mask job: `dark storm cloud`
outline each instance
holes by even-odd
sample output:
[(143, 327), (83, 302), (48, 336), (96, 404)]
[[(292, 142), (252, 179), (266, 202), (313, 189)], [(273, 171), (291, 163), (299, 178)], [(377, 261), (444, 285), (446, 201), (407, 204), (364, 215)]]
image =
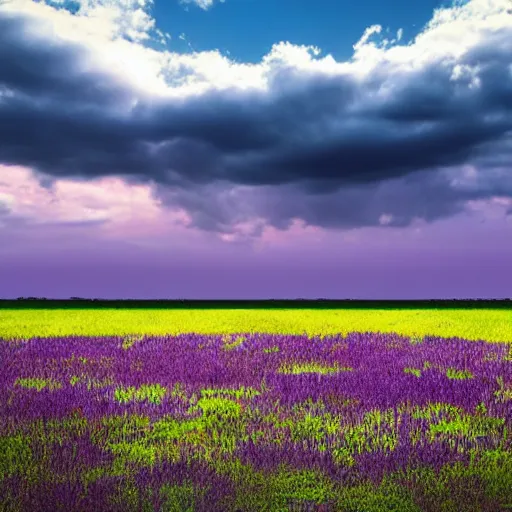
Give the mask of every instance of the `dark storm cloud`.
[[(428, 220), (459, 212), (462, 200), (484, 195), (491, 191), (460, 191), (422, 171), (480, 160), (482, 168), (510, 164), (510, 146), (506, 139), (512, 128), (512, 30), (497, 30), (457, 61), (441, 60), (417, 71), (399, 72), (382, 62), (367, 79), (299, 72), (290, 68), (276, 69), (270, 77), (269, 92), (213, 91), (182, 99), (157, 99), (143, 95), (104, 72), (85, 71), (86, 48), (54, 40), (50, 45), (27, 30), (30, 22), (21, 16), (0, 12), (0, 162), (28, 166), (51, 177), (93, 178), (109, 175), (123, 175), (134, 181), (153, 181), (163, 186), (176, 185), (175, 193), (157, 192), (190, 210), (197, 226), (219, 230), (245, 216), (239, 203), (223, 208), (221, 189), (212, 186), (220, 181), (226, 185), (278, 186), (274, 191), (295, 189), (295, 194), (262, 203), (256, 192), (247, 203), (247, 212), (266, 217), (276, 226), (287, 226), (294, 214), (312, 223), (325, 226), (378, 224), (379, 215), (394, 208), (394, 225), (407, 225), (416, 212)], [(408, 198), (389, 191), (368, 210), (364, 205), (379, 183), (407, 177), (420, 172), (423, 181)], [(455, 65), (478, 65), (479, 86), (470, 88), (470, 78), (451, 79)], [(367, 187), (344, 193), (342, 202), (331, 193), (354, 185)], [(218, 194), (210, 202), (193, 189)], [(322, 197), (329, 192), (333, 200)]]
[[(170, 190), (166, 187), (159, 187), (156, 194), (166, 204), (177, 204), (186, 209), (195, 226), (205, 230), (229, 233), (235, 231), (231, 226), (235, 223), (249, 222), (263, 213), (268, 224), (285, 231), (292, 223), (293, 219), (301, 219), (308, 225), (334, 229), (338, 228), (347, 229), (376, 226), (391, 227), (406, 227), (416, 218), (431, 222), (458, 214), (465, 210), (465, 201), (484, 199), (492, 195), (496, 188), (492, 183), (485, 183), (479, 188), (459, 190), (450, 186), (451, 176), (441, 172), (433, 173), (429, 170), (416, 172), (404, 178), (391, 179), (370, 184), (345, 186), (335, 191), (324, 189), (321, 194), (303, 193), (311, 191), (311, 183), (302, 188), (296, 184), (272, 186), (262, 186), (255, 189), (243, 189), (233, 190), (223, 189), (218, 185), (208, 185), (195, 187), (188, 190)], [(250, 236), (258, 237), (261, 232), (262, 225), (256, 222)], [(383, 215), (390, 216), (386, 224), (380, 220)], [(512, 198), (512, 186), (509, 191)]]
[(28, 100), (45, 102), (49, 100), (84, 103), (89, 107), (96, 106), (103, 107), (130, 97), (129, 91), (111, 77), (107, 82), (102, 74), (84, 70), (83, 64), (88, 52), (79, 45), (68, 42), (49, 42), (43, 37), (29, 34), (27, 30), (37, 22), (1, 12), (0, 17), (0, 73), (2, 86), (24, 96)]

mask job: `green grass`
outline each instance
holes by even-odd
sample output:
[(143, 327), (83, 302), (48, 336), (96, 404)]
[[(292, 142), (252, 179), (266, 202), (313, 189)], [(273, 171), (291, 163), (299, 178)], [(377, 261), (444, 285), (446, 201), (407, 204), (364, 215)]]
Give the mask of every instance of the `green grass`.
[(409, 368), (404, 368), (404, 373), (408, 373), (413, 375), (419, 378), (420, 377), (421, 377), (421, 369), (411, 368), (407, 367)]
[[(11, 339), (26, 339), (30, 337), (116, 335), (120, 336), (150, 334), (160, 335), (191, 332), (210, 334), (223, 334), (249, 332), (259, 332), (289, 334), (325, 335), (339, 333), (345, 334), (352, 331), (367, 332), (396, 332), (408, 336), (418, 336), (431, 335), (443, 337), (458, 336), (470, 340), (503, 341), (512, 342), (512, 311), (487, 309), (378, 309), (322, 309), (230, 309), (130, 309), (0, 309), (0, 338)], [(234, 348), (239, 340), (233, 340), (226, 348)], [(132, 343), (131, 339), (124, 344), (128, 347)]]
[(133, 401), (142, 401), (147, 400), (151, 403), (159, 405), (167, 390), (159, 384), (153, 385), (142, 385), (137, 389), (134, 387), (126, 387), (128, 388), (121, 387), (117, 388), (114, 393), (115, 399), (121, 403), (127, 403)]
[(328, 374), (337, 373), (341, 371), (351, 371), (353, 368), (345, 367), (341, 367), (335, 366), (329, 367), (318, 363), (312, 362), (308, 362), (302, 364), (298, 363), (282, 365), (279, 369), (279, 373), (282, 373), (294, 375), (313, 373)]
[(447, 377), (450, 379), (462, 380), (467, 379), (473, 378), (473, 375), (468, 371), (462, 370), (460, 371), (456, 369), (452, 368), (448, 368), (446, 372)]
[(15, 385), (16, 385), (30, 389), (33, 388), (39, 391), (46, 387), (51, 390), (58, 389), (62, 387), (62, 385), (52, 379), (28, 378), (19, 378), (15, 380)]

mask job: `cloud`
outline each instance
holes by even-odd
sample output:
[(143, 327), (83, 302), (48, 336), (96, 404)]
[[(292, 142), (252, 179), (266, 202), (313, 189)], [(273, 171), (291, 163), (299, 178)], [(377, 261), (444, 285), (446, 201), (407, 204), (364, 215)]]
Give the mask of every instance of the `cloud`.
[[(215, 0), (180, 0), (181, 5), (182, 4), (194, 4), (204, 10), (207, 10), (213, 6)], [(224, 4), (225, 0), (218, 0), (221, 1), (219, 2)]]
[[(150, 49), (142, 44), (156, 24), (149, 14), (125, 17), (120, 3), (114, 4), (118, 15), (98, 28), (97, 16), (107, 4), (82, 2), (78, 15), (42, 4), (30, 9), (6, 6), (0, 10), (0, 163), (30, 167), (41, 177), (88, 180), (120, 175), (129, 183), (154, 183), (154, 193), (166, 206), (186, 209), (194, 226), (226, 235), (260, 236), (265, 222), (284, 230), (298, 218), (309, 224), (332, 228), (408, 226), (416, 217), (431, 221), (462, 211), (465, 201), (512, 195), (509, 170), (512, 145), (512, 14), (507, 1), (473, 0), (463, 5), (436, 10), (430, 23), (410, 44), (390, 46), (390, 42), (369, 43), (381, 30), (378, 24), (368, 28), (355, 46), (351, 61), (338, 62), (315, 47), (279, 43), (257, 64), (236, 63), (216, 52), (181, 54)], [(475, 176), (466, 176), (467, 165), (473, 165)]]
[(2, 197), (2, 194), (0, 194), (0, 226), (4, 225), (3, 224), (2, 219), (3, 217), (7, 217), (11, 210), (10, 211), (9, 205), (7, 199), (9, 198)]
[(368, 44), (368, 41), (373, 34), (380, 34), (382, 30), (382, 26), (381, 26), (377, 24), (366, 28), (361, 38), (353, 47), (354, 50), (357, 51), (364, 47)]

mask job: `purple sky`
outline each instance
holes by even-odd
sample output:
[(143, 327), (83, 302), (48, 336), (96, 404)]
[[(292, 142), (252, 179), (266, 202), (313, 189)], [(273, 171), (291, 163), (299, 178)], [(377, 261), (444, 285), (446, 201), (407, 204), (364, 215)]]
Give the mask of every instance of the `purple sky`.
[(153, 32), (159, 21), (152, 17), (150, 4), (140, 3), (141, 15), (121, 2), (79, 1), (80, 10), (72, 14), (60, 4), (21, 0), (0, 6), (0, 299), (21, 296), (123, 298), (253, 299), (264, 298), (346, 298), (363, 299), (512, 298), (512, 11), (509, 0), (475, 0), (433, 11), (431, 21), (409, 42), (381, 38), (372, 19), (349, 60), (336, 59), (311, 48), (278, 41), (260, 63), (241, 62), (215, 51), (181, 52), (155, 48)]

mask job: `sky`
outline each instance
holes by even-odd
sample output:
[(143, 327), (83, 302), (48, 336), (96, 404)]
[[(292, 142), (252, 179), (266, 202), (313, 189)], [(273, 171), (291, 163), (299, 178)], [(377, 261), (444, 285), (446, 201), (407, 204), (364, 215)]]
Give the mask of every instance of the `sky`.
[(375, 0), (108, 0), (0, 0), (0, 298), (18, 297), (136, 299), (292, 299), (296, 298), (379, 299), (512, 298), (512, 0), (476, 0), (449, 2), (395, 0), (392, 4)]

